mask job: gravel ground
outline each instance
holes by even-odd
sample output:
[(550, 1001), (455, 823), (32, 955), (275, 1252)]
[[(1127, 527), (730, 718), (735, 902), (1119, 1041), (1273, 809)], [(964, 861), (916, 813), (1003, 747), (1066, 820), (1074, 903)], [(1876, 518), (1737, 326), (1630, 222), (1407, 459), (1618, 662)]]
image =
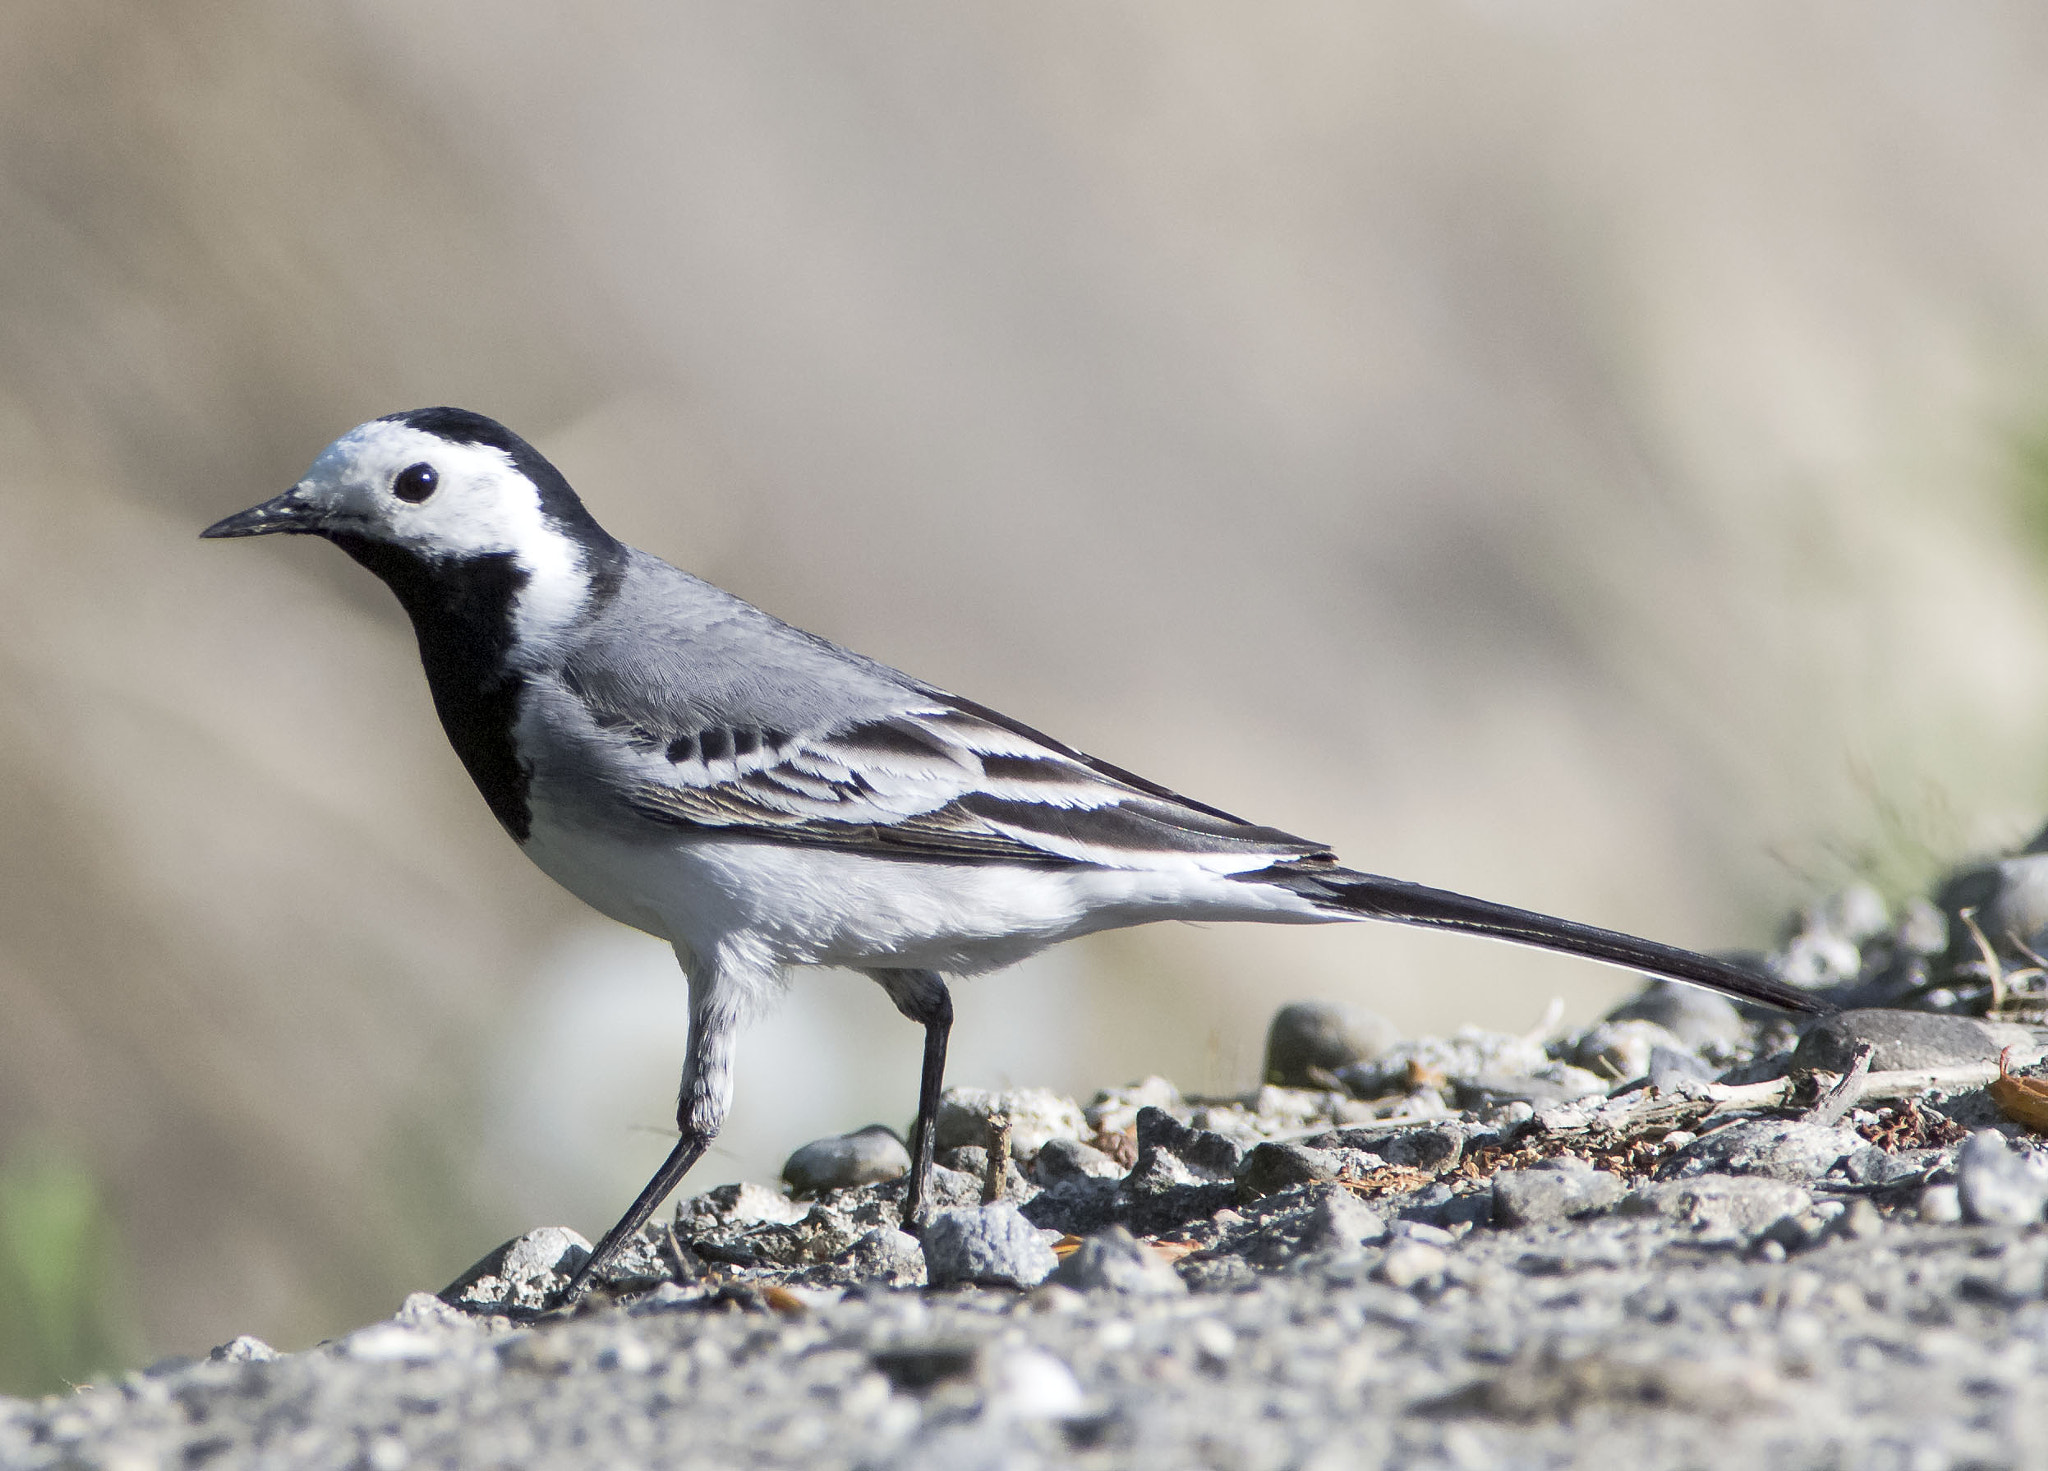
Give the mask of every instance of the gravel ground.
[(556, 1227), (509, 1242), (439, 1294), (416, 1293), (394, 1317), (303, 1353), (280, 1355), (252, 1339), (42, 1402), (0, 1401), (0, 1467), (307, 1466), (1036, 1467), (1660, 1466), (1941, 1468), (2048, 1465), (2048, 1150), (2004, 1113), (1996, 1058), (2037, 1063), (2042, 979), (1980, 945), (1950, 946), (1962, 914), (2019, 909), (2026, 854), (1968, 875), (1962, 902), (1892, 917), (1859, 893), (1801, 918), (1771, 964), (1853, 1009), (1804, 1032), (1679, 988), (1657, 986), (1580, 1032), (1398, 1039), (1378, 1021), (1330, 1007), (1290, 1007), (1276, 1019), (1265, 1086), (1238, 1099), (1186, 1099), (1157, 1078), (1080, 1104), (1041, 1092), (951, 1092), (941, 1126), (940, 1212), (921, 1243), (896, 1230), (901, 1143), (875, 1128), (798, 1151), (784, 1186), (729, 1185), (683, 1202), (578, 1310), (555, 1306), (587, 1243)]

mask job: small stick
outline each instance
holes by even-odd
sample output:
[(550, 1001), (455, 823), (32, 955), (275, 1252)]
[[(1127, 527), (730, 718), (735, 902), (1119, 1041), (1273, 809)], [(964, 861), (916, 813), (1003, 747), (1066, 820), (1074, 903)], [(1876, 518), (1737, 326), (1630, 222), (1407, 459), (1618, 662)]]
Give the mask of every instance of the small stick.
[(982, 1204), (993, 1204), (1004, 1200), (1011, 1143), (1011, 1121), (1006, 1112), (991, 1117), (989, 1125), (987, 1160), (982, 1193)]
[(1838, 1123), (1860, 1100), (1867, 1085), (1870, 1065), (1875, 1049), (1873, 1044), (1866, 1042), (1859, 1045), (1848, 1069), (1840, 1079), (1820, 1097), (1803, 1118), (1803, 1122), (1828, 1127)]
[(1991, 991), (1990, 1011), (1995, 1013), (2003, 1008), (2004, 990), (2003, 970), (1993, 948), (1976, 921), (1976, 907), (1963, 907), (1959, 912), (1959, 917), (1966, 926), (1982, 957), (1989, 976)]

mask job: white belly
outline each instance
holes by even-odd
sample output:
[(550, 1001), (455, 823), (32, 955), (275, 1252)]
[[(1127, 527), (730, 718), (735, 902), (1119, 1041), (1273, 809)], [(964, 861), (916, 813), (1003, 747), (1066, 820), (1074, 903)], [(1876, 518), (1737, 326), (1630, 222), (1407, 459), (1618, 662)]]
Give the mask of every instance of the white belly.
[(605, 915), (708, 957), (737, 949), (767, 963), (924, 968), (969, 975), (1006, 965), (1062, 940), (1098, 930), (1175, 918), (1310, 923), (1338, 919), (1284, 890), (1186, 870), (1158, 871), (901, 860), (761, 841), (650, 834), (651, 842), (556, 821), (538, 804), (525, 851), (544, 872)]

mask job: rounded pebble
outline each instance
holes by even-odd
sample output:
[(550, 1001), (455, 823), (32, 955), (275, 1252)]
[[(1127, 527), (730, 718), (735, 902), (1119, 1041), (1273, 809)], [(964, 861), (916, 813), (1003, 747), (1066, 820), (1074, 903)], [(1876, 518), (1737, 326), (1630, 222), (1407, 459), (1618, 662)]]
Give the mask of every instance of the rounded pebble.
[(2025, 1225), (2039, 1221), (2048, 1202), (2048, 1171), (2036, 1155), (2023, 1156), (2011, 1149), (1998, 1131), (1986, 1129), (1973, 1134), (1963, 1144), (1957, 1160), (1957, 1187), (1964, 1218), (1975, 1222), (1997, 1225)]
[(1400, 1039), (1398, 1029), (1384, 1017), (1363, 1009), (1336, 1002), (1308, 1001), (1286, 1004), (1275, 1013), (1268, 1031), (1264, 1072), (1266, 1082), (1284, 1087), (1329, 1088), (1338, 1069), (1376, 1057)]
[(2024, 1028), (1939, 1013), (1884, 1009), (1861, 1009), (1840, 1012), (1817, 1021), (1802, 1037), (1791, 1058), (1792, 1067), (1844, 1072), (1850, 1065), (1859, 1046), (1867, 1042), (1875, 1048), (1869, 1065), (1871, 1072), (1936, 1068), (1995, 1061), (2004, 1045), (2033, 1046), (2032, 1035)]
[(1059, 1264), (1048, 1281), (1080, 1291), (1106, 1291), (1147, 1296), (1182, 1296), (1188, 1291), (1180, 1277), (1159, 1253), (1138, 1240), (1123, 1226), (1112, 1226), (1088, 1237)]
[(1447, 1253), (1439, 1247), (1418, 1241), (1404, 1241), (1390, 1248), (1379, 1266), (1378, 1275), (1391, 1286), (1404, 1290), (1439, 1276), (1450, 1262)]
[(787, 1158), (781, 1177), (797, 1195), (809, 1195), (896, 1179), (908, 1173), (911, 1161), (903, 1142), (887, 1126), (874, 1125), (846, 1134), (820, 1139), (801, 1146)]

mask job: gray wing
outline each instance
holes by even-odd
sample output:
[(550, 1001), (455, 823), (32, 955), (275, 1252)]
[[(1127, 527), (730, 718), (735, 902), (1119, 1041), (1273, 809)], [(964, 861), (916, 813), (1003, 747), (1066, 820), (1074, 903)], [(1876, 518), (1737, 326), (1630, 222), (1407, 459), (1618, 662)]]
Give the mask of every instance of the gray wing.
[(606, 784), (641, 817), (676, 828), (903, 857), (1147, 868), (1177, 865), (1235, 873), (1327, 854), (1325, 846), (1249, 823), (1075, 751), (1042, 733), (793, 628), (661, 562), (632, 578), (560, 673), (561, 688), (609, 741)]

